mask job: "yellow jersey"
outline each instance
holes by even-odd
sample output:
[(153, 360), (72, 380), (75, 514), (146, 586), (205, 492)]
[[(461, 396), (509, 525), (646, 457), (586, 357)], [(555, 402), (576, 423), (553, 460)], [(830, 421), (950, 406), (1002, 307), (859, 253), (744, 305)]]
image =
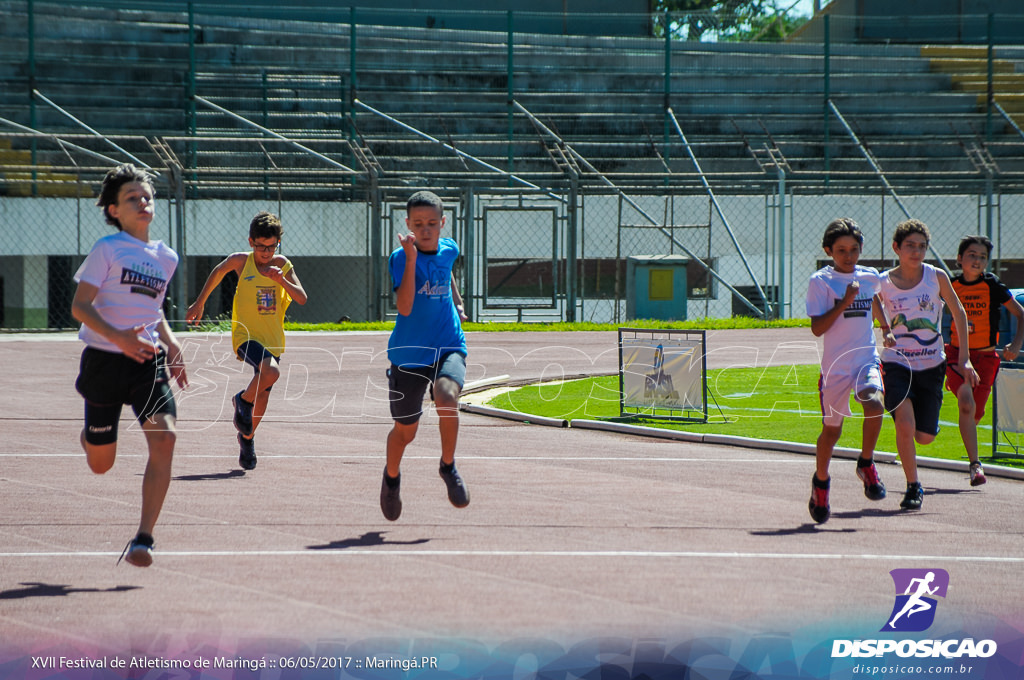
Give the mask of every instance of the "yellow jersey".
[[(250, 340), (258, 342), (277, 358), (283, 353), (285, 346), (284, 323), (285, 313), (291, 301), (291, 297), (283, 287), (275, 281), (259, 273), (254, 261), (253, 253), (250, 252), (240, 274), (233, 301), (232, 312), (232, 344), (236, 353), (241, 345)], [(287, 274), (292, 268), (292, 264), (287, 262), (282, 268), (283, 274)]]

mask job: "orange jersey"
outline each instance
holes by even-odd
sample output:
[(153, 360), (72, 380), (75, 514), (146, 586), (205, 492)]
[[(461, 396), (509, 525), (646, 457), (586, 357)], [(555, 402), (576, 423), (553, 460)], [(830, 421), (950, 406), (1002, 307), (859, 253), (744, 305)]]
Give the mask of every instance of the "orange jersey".
[[(962, 274), (952, 280), (952, 286), (965, 310), (968, 322), (969, 336), (968, 349), (978, 349), (996, 346), (1000, 316), (1000, 307), (1012, 297), (1007, 287), (993, 274), (986, 272), (982, 278), (970, 283), (965, 282)], [(951, 344), (957, 347), (962, 347), (954, 324), (951, 329)]]

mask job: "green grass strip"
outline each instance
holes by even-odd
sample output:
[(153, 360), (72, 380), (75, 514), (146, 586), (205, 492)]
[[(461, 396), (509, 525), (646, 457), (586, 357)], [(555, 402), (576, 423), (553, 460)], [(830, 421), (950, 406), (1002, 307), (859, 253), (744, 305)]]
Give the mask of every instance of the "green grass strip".
[[(551, 418), (609, 420), (703, 434), (712, 433), (810, 444), (814, 444), (821, 430), (821, 414), (818, 396), (819, 365), (815, 364), (756, 368), (729, 368), (708, 371), (709, 420), (706, 424), (669, 422), (640, 417), (619, 419), (619, 384), (617, 375), (529, 386), (498, 395), (487, 403), (492, 407)], [(940, 415), (940, 434), (931, 445), (916, 447), (919, 456), (956, 460), (968, 460), (957, 427), (958, 408), (954, 396), (946, 392)], [(839, 447), (860, 449), (862, 418), (846, 418)], [(991, 456), (991, 402), (978, 428), (980, 454), (984, 460)], [(877, 450), (896, 453), (895, 432), (891, 418), (885, 416)], [(1001, 458), (991, 461), (1003, 465), (1024, 468), (1023, 460)], [(863, 412), (851, 399), (851, 412), (857, 416)], [(1024, 445), (1020, 435), (1010, 434), (1017, 445)]]
[[(685, 321), (633, 320), (619, 324), (584, 322), (489, 322), (485, 323), (463, 322), (463, 330), (470, 332), (557, 332), (586, 331), (615, 331), (620, 327), (656, 329), (712, 330), (810, 327), (809, 319), (791, 319), (766, 321), (745, 317), (735, 317), (726, 319), (694, 319)], [(390, 331), (394, 326), (394, 322), (308, 323), (285, 322), (286, 331)], [(216, 330), (223, 323), (218, 320), (210, 323), (213, 327), (204, 330)]]

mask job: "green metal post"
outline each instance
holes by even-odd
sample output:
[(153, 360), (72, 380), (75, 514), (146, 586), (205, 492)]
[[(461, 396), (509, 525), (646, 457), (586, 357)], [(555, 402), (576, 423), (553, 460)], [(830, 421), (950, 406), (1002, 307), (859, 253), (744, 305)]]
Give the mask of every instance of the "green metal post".
[(830, 16), (826, 14), (822, 17), (823, 21), (824, 40), (823, 44), (824, 58), (824, 78), (823, 87), (824, 91), (823, 126), (823, 139), (825, 186), (829, 187), (830, 177), (830, 151), (829, 128), (830, 114), (828, 105), (830, 98)]
[(994, 98), (994, 52), (993, 35), (994, 15), (990, 12), (987, 17), (987, 30), (988, 34), (987, 47), (987, 90), (986, 111), (985, 130), (986, 142), (992, 142), (992, 117)]
[(667, 9), (664, 14), (665, 45), (664, 48), (664, 81), (663, 104), (664, 129), (663, 136), (663, 151), (664, 159), (667, 164), (670, 160), (670, 142), (671, 125), (668, 112), (671, 103), (670, 99), (671, 93), (671, 43), (670, 14)]
[[(514, 98), (515, 94), (514, 85), (514, 13), (510, 9), (507, 13), (507, 144), (507, 170), (510, 174), (515, 172), (514, 161)], [(512, 187), (512, 179), (507, 183)]]
[[(36, 86), (36, 64), (35, 59), (34, 0), (28, 0), (27, 8), (28, 16), (28, 55), (29, 75), (28, 90), (30, 121), (30, 126), (33, 130), (37, 130), (37, 114), (34, 93)], [(32, 178), (31, 192), (34, 197), (36, 194), (36, 181), (37, 141), (33, 136), (30, 143), (31, 154)]]
[(368, 173), (368, 195), (371, 202), (370, 227), (370, 236), (369, 241), (371, 260), (371, 283), (372, 299), (369, 319), (376, 321), (384, 321), (386, 314), (386, 308), (383, 278), (384, 274), (382, 250), (384, 246), (383, 226), (382, 193), (379, 188), (377, 174), (371, 169)]
[[(268, 75), (266, 69), (263, 69), (261, 73), (261, 90), (262, 124), (264, 128), (269, 128), (268, 89)], [(264, 198), (266, 199), (270, 197), (269, 184), (267, 172), (269, 168), (268, 159), (265, 152), (263, 158), (264, 176), (263, 174), (264, 194)], [(264, 133), (264, 137), (268, 136)]]
[(568, 221), (566, 239), (566, 289), (565, 318), (566, 322), (572, 323), (576, 321), (577, 289), (577, 249), (578, 235), (577, 230), (579, 226), (578, 213), (578, 177), (574, 171), (570, 178), (570, 186), (568, 210)]
[(779, 194), (778, 207), (778, 272), (776, 310), (777, 318), (782, 319), (786, 318), (785, 310), (786, 290), (785, 282), (786, 278), (786, 245), (785, 241), (786, 225), (786, 174), (781, 165), (777, 165), (778, 175), (778, 190)]
[(474, 211), (475, 212), (473, 185), (468, 185), (465, 190), (463, 210), (464, 216), (464, 254), (464, 280), (462, 290), (465, 311), (470, 321), (475, 320), (475, 237), (474, 229), (475, 225)]
[(192, 178), (194, 187), (197, 178), (194, 171), (197, 166), (197, 144), (196, 137), (197, 129), (195, 96), (196, 92), (196, 62), (194, 6), (192, 0), (188, 1), (188, 21), (189, 25), (188, 34), (189, 38), (187, 96), (188, 133), (191, 139), (189, 149), (188, 166), (193, 169)]
[[(985, 128), (986, 144), (991, 144), (993, 131), (992, 120), (994, 100), (994, 14), (988, 13), (987, 20), (988, 41), (987, 48), (987, 94)], [(986, 235), (990, 240), (993, 235), (993, 174), (991, 166), (986, 163)]]
[(350, 110), (354, 111), (353, 101), (358, 97), (357, 80), (356, 41), (357, 40), (356, 21), (356, 6), (350, 7), (350, 27), (349, 66), (349, 78), (350, 80), (349, 89), (350, 96), (349, 100)]
[[(346, 104), (348, 109), (349, 122), (347, 134), (350, 148), (354, 147), (357, 142), (355, 132), (355, 100), (358, 94), (357, 85), (357, 72), (356, 49), (357, 32), (356, 27), (356, 6), (350, 6), (349, 21), (350, 25), (349, 66), (349, 92)], [(355, 176), (351, 176), (351, 183), (354, 189), (357, 180)]]

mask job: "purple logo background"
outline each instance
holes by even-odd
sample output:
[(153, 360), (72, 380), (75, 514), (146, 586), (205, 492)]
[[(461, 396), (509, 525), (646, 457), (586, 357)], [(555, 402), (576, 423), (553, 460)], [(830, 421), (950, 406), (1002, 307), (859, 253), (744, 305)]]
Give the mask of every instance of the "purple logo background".
[(896, 596), (892, 611), (881, 631), (918, 632), (924, 631), (932, 625), (937, 610), (937, 597), (946, 598), (949, 582), (949, 575), (945, 570), (936, 568), (924, 569), (895, 569), (889, 572), (894, 582)]

